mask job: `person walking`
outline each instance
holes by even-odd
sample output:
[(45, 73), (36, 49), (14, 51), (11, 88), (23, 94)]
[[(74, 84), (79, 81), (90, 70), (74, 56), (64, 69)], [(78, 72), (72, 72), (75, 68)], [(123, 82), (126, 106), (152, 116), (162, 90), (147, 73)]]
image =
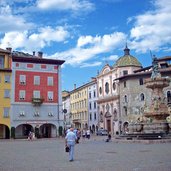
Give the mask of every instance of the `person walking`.
[(70, 129), (70, 130), (67, 134), (65, 138), (65, 145), (69, 147), (69, 161), (73, 161), (74, 159), (74, 149), (75, 143), (77, 139), (77, 137), (75, 133), (72, 131), (75, 129), (71, 128)]
[(89, 128), (86, 132), (87, 138), (88, 139), (90, 139), (90, 132)]

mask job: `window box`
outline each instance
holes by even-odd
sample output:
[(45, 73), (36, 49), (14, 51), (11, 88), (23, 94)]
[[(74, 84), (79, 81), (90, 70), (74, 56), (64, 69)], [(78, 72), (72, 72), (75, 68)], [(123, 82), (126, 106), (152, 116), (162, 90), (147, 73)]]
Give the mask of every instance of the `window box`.
[(38, 106), (39, 106), (43, 103), (44, 99), (42, 98), (34, 98), (33, 96), (32, 100), (32, 104)]

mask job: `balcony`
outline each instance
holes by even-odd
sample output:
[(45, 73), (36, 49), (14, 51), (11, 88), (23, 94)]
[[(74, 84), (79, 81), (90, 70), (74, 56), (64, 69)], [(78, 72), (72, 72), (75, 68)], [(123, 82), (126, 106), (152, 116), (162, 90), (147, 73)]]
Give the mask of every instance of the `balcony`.
[(35, 106), (39, 106), (43, 103), (44, 99), (42, 98), (34, 98), (33, 96), (32, 100), (32, 104)]

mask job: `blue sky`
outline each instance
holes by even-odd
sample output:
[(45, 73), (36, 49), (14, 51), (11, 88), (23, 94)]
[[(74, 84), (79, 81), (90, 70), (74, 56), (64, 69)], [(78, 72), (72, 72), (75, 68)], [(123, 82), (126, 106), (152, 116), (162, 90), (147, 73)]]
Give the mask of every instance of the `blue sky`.
[(131, 55), (135, 56), (141, 62), (144, 67), (152, 64), (151, 63), (150, 50), (155, 56), (160, 57), (171, 55), (171, 1), (167, 0), (0, 0), (0, 48), (4, 48), (11, 46), (15, 50), (21, 51), (29, 53), (41, 51), (44, 53), (44, 57), (49, 58), (65, 60), (66, 61), (62, 67), (62, 90), (73, 90), (75, 83), (77, 87), (90, 81), (91, 77), (95, 77), (98, 71), (100, 71), (106, 63), (113, 65), (117, 59), (123, 55), (123, 50), (127, 41)]

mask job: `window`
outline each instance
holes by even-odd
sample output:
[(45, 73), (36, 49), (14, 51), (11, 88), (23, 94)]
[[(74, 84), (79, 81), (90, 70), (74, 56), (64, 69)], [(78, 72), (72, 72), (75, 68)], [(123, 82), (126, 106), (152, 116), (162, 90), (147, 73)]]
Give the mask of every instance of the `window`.
[(124, 98), (124, 102), (127, 103), (128, 101), (127, 95), (125, 95)]
[(95, 121), (97, 117), (96, 116), (96, 111), (94, 114), (94, 119)]
[(109, 83), (107, 81), (105, 85), (105, 91), (107, 95), (109, 92)]
[(0, 56), (0, 69), (3, 69), (4, 67), (4, 60), (5, 56)]
[(48, 77), (48, 86), (53, 86), (53, 77)]
[(19, 98), (20, 100), (24, 100), (25, 98), (25, 90), (20, 90), (19, 93)]
[(126, 81), (124, 81), (124, 88), (126, 88)]
[(91, 99), (91, 92), (89, 92), (89, 99)]
[(89, 104), (89, 108), (91, 111), (91, 101)]
[(116, 84), (117, 83), (113, 82), (113, 90), (116, 90)]
[(5, 83), (10, 83), (10, 75), (5, 75)]
[(143, 85), (143, 79), (141, 77), (139, 80), (139, 85)]
[(171, 92), (169, 90), (167, 93), (167, 103), (170, 104), (171, 104)]
[(90, 122), (92, 119), (92, 114), (90, 112)]
[(53, 91), (48, 91), (48, 101), (53, 101)]
[(124, 106), (124, 112), (127, 117), (127, 107)]
[(99, 91), (99, 93), (102, 94), (102, 88), (100, 86)]
[(40, 76), (34, 76), (34, 85), (40, 85)]
[(33, 97), (36, 98), (40, 98), (40, 91), (33, 91)]
[(124, 70), (123, 73), (124, 77), (126, 75), (128, 75), (128, 71), (126, 70)]
[(96, 109), (96, 102), (94, 102), (94, 109)]
[(94, 90), (94, 97), (96, 97), (96, 92)]
[(6, 107), (4, 108), (4, 112), (3, 116), (4, 118), (8, 118), (9, 116), (9, 110), (11, 109)]
[(4, 92), (4, 98), (10, 98), (10, 90), (9, 89), (5, 89)]
[(142, 92), (140, 95), (140, 101), (144, 101), (144, 94)]
[(24, 75), (20, 75), (20, 84), (25, 85), (26, 83), (26, 76)]

